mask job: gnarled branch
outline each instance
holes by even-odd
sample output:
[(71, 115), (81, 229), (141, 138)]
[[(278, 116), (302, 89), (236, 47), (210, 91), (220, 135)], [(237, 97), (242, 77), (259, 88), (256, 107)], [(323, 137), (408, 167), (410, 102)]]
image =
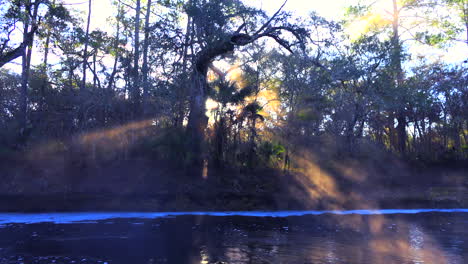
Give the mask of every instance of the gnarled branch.
[(0, 54), (0, 68), (6, 64), (7, 63), (19, 57), (23, 56), (24, 53), (27, 46), (31, 45), (33, 40), (33, 37), (38, 28), (37, 25), (33, 27), (29, 33), (27, 33), (26, 39), (17, 47), (14, 49), (3, 54)]

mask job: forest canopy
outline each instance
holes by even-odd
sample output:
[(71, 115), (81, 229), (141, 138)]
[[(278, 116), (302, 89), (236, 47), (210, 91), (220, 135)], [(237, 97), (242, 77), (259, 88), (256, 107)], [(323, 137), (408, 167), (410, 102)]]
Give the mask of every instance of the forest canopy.
[[(92, 0), (77, 5), (65, 0), (0, 0), (0, 157), (10, 157), (15, 153), (33, 153), (44, 156), (66, 152), (96, 162), (142, 155), (187, 166), (208, 164), (221, 168), (288, 167), (290, 158), (301, 148), (333, 147), (337, 155), (356, 155), (366, 152), (387, 152), (397, 156), (425, 162), (467, 160), (468, 153), (468, 2), (464, 0), (401, 0), (357, 1), (336, 13), (344, 14), (336, 19), (327, 18), (312, 10), (307, 16), (288, 11), (288, 1), (268, 1), (268, 9), (263, 9), (240, 0), (113, 0), (108, 6), (107, 25), (96, 25), (93, 19), (104, 10), (93, 10)], [(447, 53), (458, 54), (455, 60), (446, 60)]]

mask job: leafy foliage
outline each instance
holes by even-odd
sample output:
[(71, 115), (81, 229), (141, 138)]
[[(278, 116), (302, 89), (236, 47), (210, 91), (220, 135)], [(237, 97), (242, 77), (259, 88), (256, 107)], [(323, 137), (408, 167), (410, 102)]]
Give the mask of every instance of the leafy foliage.
[[(374, 145), (397, 154), (424, 160), (467, 159), (468, 115), (468, 76), (466, 64), (455, 65), (415, 58), (409, 47), (416, 41), (440, 48), (448, 48), (464, 31), (466, 8), (462, 1), (402, 1), (402, 12), (419, 16), (417, 26), (395, 42), (389, 18), (382, 16), (386, 23), (375, 23), (357, 36), (349, 36), (348, 28), (353, 22), (376, 19), (368, 14), (374, 10), (372, 5), (355, 5), (346, 10), (346, 21), (330, 21), (314, 13), (303, 19), (286, 12), (279, 12), (271, 19), (263, 11), (250, 7), (246, 1), (228, 0), (153, 1), (150, 12), (143, 7), (140, 14), (147, 14), (148, 23), (135, 23), (134, 1), (114, 1), (115, 17), (109, 20), (109, 30), (92, 30), (87, 36), (83, 19), (60, 1), (43, 0), (38, 17), (38, 29), (34, 31), (33, 64), (27, 67), (29, 75), (1, 68), (0, 73), (0, 152), (3, 157), (17, 151), (31, 151), (44, 142), (55, 141), (63, 142), (67, 150), (86, 153), (86, 157), (107, 156), (111, 158), (130, 159), (132, 155), (145, 155), (187, 166), (195, 154), (187, 150), (190, 143), (185, 131), (193, 97), (194, 65), (201, 52), (220, 43), (239, 44), (236, 50), (229, 45), (211, 57), (206, 66), (210, 67), (213, 60), (223, 61), (219, 65), (237, 64), (240, 74), (218, 74), (209, 80), (206, 97), (214, 102), (204, 131), (206, 155), (201, 158), (218, 166), (246, 169), (275, 166), (281, 167), (289, 153), (325, 138), (351, 153), (361, 151), (360, 146)], [(23, 1), (0, 0), (0, 55), (6, 54), (20, 45), (13, 36), (22, 36), (21, 28), (29, 17)], [(138, 116), (130, 94), (136, 82), (132, 77), (137, 67), (141, 81), (136, 91), (143, 99), (144, 110)], [(27, 94), (27, 123), (21, 126), (21, 94)], [(455, 9), (460, 15), (454, 19), (427, 11), (437, 7), (448, 13)], [(135, 28), (141, 28), (140, 49), (144, 55), (135, 55)], [(407, 151), (402, 153), (398, 135), (405, 131)], [(84, 92), (80, 89), (83, 64), (88, 75)], [(400, 30), (417, 24), (402, 19)], [(83, 55), (86, 41), (89, 45), (88, 55)], [(255, 32), (259, 38), (255, 43), (251, 39)], [(24, 79), (27, 85), (26, 93), (22, 89)]]

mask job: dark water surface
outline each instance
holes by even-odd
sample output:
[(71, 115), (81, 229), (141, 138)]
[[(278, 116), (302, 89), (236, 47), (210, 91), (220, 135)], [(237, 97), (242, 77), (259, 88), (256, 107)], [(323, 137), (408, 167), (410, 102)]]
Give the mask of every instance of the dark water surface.
[(202, 264), (215, 263), (364, 263), (375, 264), (398, 263), (440, 263), (461, 264), (468, 263), (468, 209), (452, 211), (417, 211), (407, 210), (327, 212), (277, 212), (213, 213), (209, 215), (205, 213), (87, 213), (65, 214), (0, 214), (0, 263), (137, 263), (198, 263)]

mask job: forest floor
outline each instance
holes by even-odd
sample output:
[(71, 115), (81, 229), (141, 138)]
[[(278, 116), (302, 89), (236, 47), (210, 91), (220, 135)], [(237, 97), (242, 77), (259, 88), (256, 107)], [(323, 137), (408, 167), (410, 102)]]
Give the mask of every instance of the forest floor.
[(468, 208), (468, 166), (414, 166), (397, 159), (378, 162), (364, 162), (354, 159), (344, 159), (332, 162), (302, 158), (298, 160), (299, 167), (286, 171), (271, 169), (259, 169), (251, 171), (242, 171), (234, 169), (219, 170), (208, 167), (204, 177), (194, 175), (163, 162), (158, 162), (145, 158), (139, 158), (107, 162), (98, 166), (79, 163), (65, 165), (59, 160), (48, 159), (35, 161), (3, 160), (0, 164), (2, 179), (0, 186), (0, 211), (7, 212), (92, 211), (214, 211), (265, 210), (328, 210), (351, 209), (412, 208)]

